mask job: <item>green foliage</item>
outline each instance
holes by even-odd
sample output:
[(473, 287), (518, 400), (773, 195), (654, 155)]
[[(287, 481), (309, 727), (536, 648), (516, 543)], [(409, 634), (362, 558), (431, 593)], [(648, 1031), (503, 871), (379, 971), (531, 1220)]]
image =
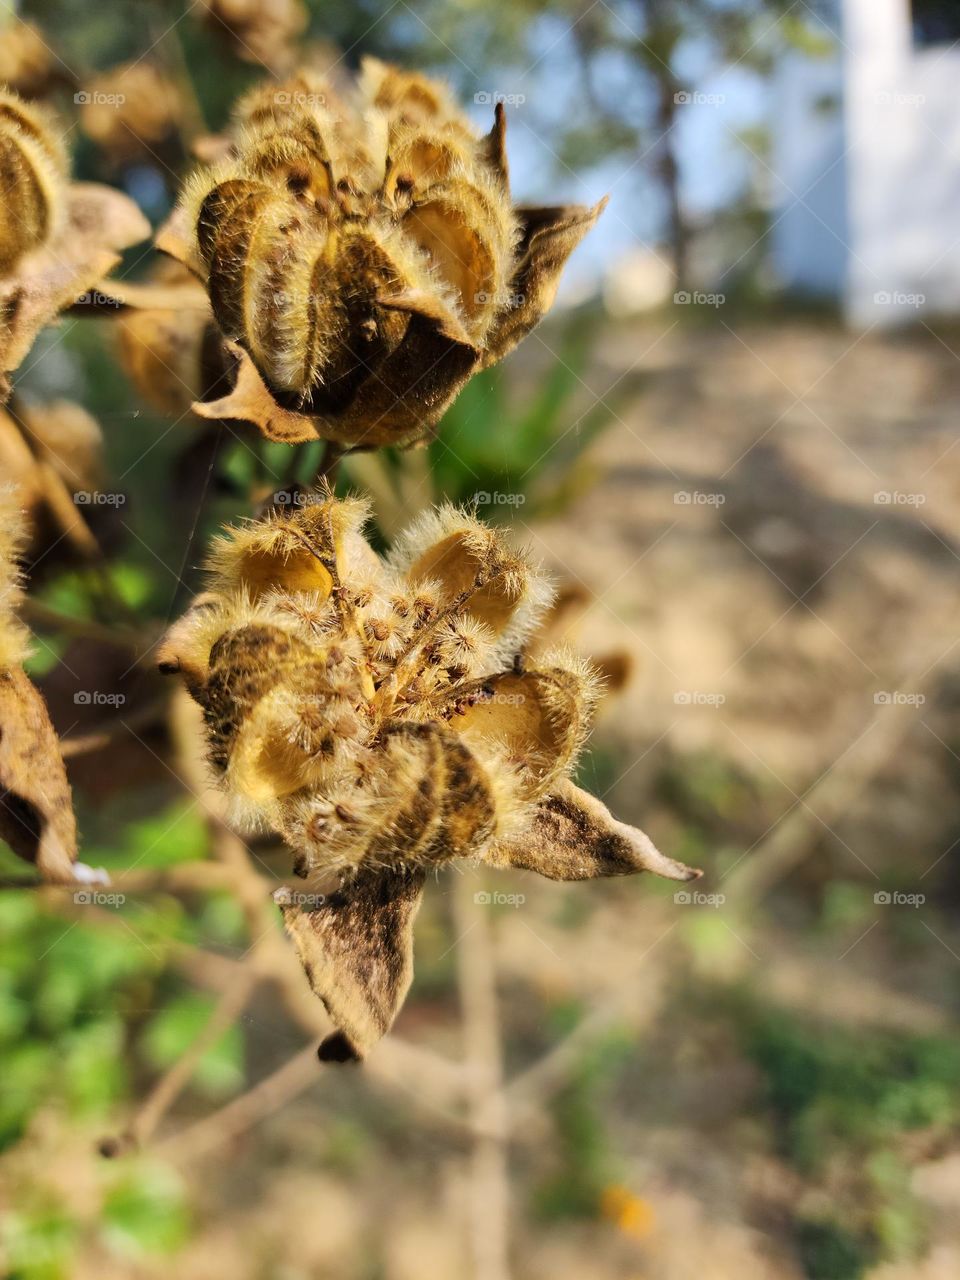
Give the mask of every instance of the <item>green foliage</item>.
[[(573, 1218), (593, 1218), (597, 1216), (602, 1193), (615, 1179), (617, 1161), (614, 1143), (605, 1120), (610, 1089), (625, 1060), (635, 1048), (632, 1039), (622, 1032), (615, 1031), (597, 1040), (583, 1055), (569, 1082), (552, 1101), (551, 1110), (559, 1152), (559, 1167), (536, 1188), (533, 1200), (534, 1213), (545, 1221)], [(575, 1004), (568, 1002), (556, 1007), (553, 1014), (568, 1031), (577, 1021)]]
[[(158, 1070), (167, 1068), (180, 1058), (207, 1025), (215, 1002), (199, 994), (189, 993), (171, 1000), (146, 1023), (140, 1042), (144, 1055), (152, 1067)], [(243, 1044), (240, 1029), (235, 1026), (230, 1028), (200, 1057), (192, 1077), (193, 1087), (209, 1097), (223, 1096), (237, 1090), (243, 1083)]]
[(815, 1026), (777, 1009), (743, 998), (732, 1005), (741, 1028), (745, 1051), (760, 1071), (783, 1154), (811, 1182), (830, 1192), (836, 1174), (843, 1169), (844, 1208), (838, 1221), (822, 1218), (799, 1223), (800, 1251), (811, 1280), (856, 1280), (873, 1260), (915, 1255), (923, 1244), (923, 1214), (910, 1189), (910, 1162), (901, 1137), (917, 1130), (948, 1135), (960, 1130), (960, 1043), (943, 1037), (905, 1035), (892, 1032)]
[(469, 382), (444, 417), (437, 438), (429, 445), (431, 470), (438, 495), (458, 503), (478, 502), (479, 514), (490, 520), (525, 519), (563, 504), (590, 480), (582, 458), (591, 443), (614, 422), (626, 396), (637, 390), (625, 380), (611, 395), (597, 401), (592, 394), (582, 412), (575, 411), (596, 339), (596, 327), (579, 315), (562, 333), (556, 358), (518, 404), (508, 392), (509, 379), (499, 365), (478, 375)]

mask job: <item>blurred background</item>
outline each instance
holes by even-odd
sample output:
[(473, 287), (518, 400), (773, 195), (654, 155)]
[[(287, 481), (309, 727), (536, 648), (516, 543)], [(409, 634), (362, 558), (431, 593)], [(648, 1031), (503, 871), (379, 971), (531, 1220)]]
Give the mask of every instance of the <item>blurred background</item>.
[[(23, 887), (24, 867), (0, 850), (0, 1259), (16, 1280), (163, 1276), (347, 1280), (948, 1280), (960, 1275), (960, 875), (960, 631), (958, 625), (960, 314), (960, 7), (952, 0), (597, 0), (590, 2), (203, 0), (7, 0), (0, 40), (0, 78), (62, 112), (79, 177), (120, 185), (159, 224), (202, 138), (223, 128), (238, 92), (305, 59), (352, 70), (369, 53), (447, 77), (482, 128), (505, 101), (513, 193), (521, 202), (592, 202), (609, 192), (610, 205), (567, 269), (556, 310), (504, 365), (471, 381), (426, 452), (345, 463), (343, 484), (371, 489), (382, 541), (436, 496), (471, 502), (542, 556), (564, 586), (566, 635), (616, 675), (579, 778), (668, 853), (706, 869), (696, 893), (643, 879), (570, 886), (465, 867), (430, 885), (417, 928), (417, 980), (393, 1035), (361, 1070), (320, 1068), (313, 1054), (324, 1016), (294, 976), (247, 981), (264, 919), (228, 878), (212, 886), (189, 869), (212, 855), (249, 857), (213, 829), (175, 750), (182, 729), (148, 663), (151, 640), (189, 596), (209, 533), (292, 473), (288, 447), (216, 428), (137, 385), (123, 318), (81, 303), (43, 335), (15, 379), (18, 402), (49, 422), (63, 399), (88, 411), (90, 479), (124, 499), (89, 515), (101, 551), (94, 560), (37, 521), (30, 618), (38, 637), (32, 664), (60, 733), (87, 742), (69, 759), (86, 863), (112, 870), (116, 899), (91, 904)], [(100, 1157), (146, 1099), (156, 1118), (140, 1152)], [(129, 252), (121, 274), (141, 279), (155, 258), (148, 244)], [(256, 860), (282, 876), (283, 853), (264, 843)]]

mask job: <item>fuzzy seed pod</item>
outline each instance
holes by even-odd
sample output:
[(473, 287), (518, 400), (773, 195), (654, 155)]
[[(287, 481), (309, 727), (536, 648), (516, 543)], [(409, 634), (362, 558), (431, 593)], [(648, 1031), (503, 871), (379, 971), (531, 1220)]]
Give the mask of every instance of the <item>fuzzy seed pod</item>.
[(179, 209), (157, 242), (201, 275), (222, 333), (239, 345), (263, 382), (262, 396), (251, 394), (251, 381), (238, 374), (237, 388), (209, 411), (253, 421), (271, 433), (269, 397), (289, 414), (313, 418), (312, 434), (351, 445), (408, 444), (430, 431), (473, 371), (505, 355), (549, 308), (565, 260), (602, 208), (515, 209), (509, 196), (501, 107), (490, 135), (479, 136), (441, 84), (368, 59), (352, 92), (340, 93), (328, 79), (305, 70), (283, 83), (255, 90), (238, 103), (232, 147), (225, 160), (194, 175), (186, 185)]
[(0, 187), (3, 197), (0, 207), (0, 274), (8, 272), (24, 253), (42, 244), (52, 235), (63, 216), (67, 166), (66, 155), (54, 120), (42, 109), (24, 102), (11, 93), (0, 90)]
[(39, 29), (35, 24), (10, 17), (0, 33), (0, 83), (26, 98), (39, 99), (59, 85), (73, 85), (73, 79), (55, 57), (48, 43)]
[(309, 506), (228, 531), (211, 556), (211, 590), (170, 630), (161, 650), (161, 669), (180, 673), (205, 714), (208, 763), (228, 794), (235, 820), (279, 831), (295, 853), (295, 868), (311, 887), (336, 874), (340, 890), (304, 907), (288, 895), (278, 900), (309, 977), (340, 1029), (323, 1051), (327, 1057), (361, 1056), (389, 1026), (411, 978), (410, 933), (426, 871), (453, 859), (478, 858), (496, 865), (529, 866), (554, 879), (577, 879), (649, 869), (681, 880), (697, 874), (659, 854), (642, 833), (616, 823), (603, 806), (568, 782), (598, 698), (598, 679), (589, 665), (561, 651), (549, 651), (530, 669), (519, 656), (549, 605), (552, 588), (537, 567), (474, 517), (448, 506), (430, 513), (400, 538), (389, 560), (377, 556), (363, 537), (364, 504), (322, 494)]

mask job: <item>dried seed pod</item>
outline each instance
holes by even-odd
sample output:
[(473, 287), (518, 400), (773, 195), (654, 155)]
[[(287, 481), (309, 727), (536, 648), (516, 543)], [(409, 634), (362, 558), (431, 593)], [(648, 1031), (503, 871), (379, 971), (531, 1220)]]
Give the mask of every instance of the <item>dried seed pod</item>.
[(538, 569), (474, 517), (449, 507), (423, 517), (385, 561), (363, 539), (364, 505), (321, 494), (311, 505), (227, 532), (211, 556), (213, 591), (170, 631), (160, 655), (165, 670), (178, 670), (205, 713), (209, 758), (240, 820), (276, 828), (295, 852), (297, 873), (311, 885), (337, 874), (341, 885), (333, 895), (278, 899), (312, 985), (339, 1027), (321, 1054), (339, 1058), (363, 1055), (390, 1024), (409, 984), (412, 922), (426, 870), (452, 859), (478, 857), (494, 865), (525, 866), (558, 879), (578, 879), (648, 870), (683, 880), (697, 874), (659, 854), (642, 833), (615, 822), (605, 807), (568, 783), (598, 696), (598, 680), (586, 662), (548, 652), (527, 670), (518, 659), (550, 597), (550, 587)]
[(55, 56), (39, 28), (33, 23), (11, 18), (0, 32), (0, 83), (26, 98), (35, 99), (42, 98), (58, 85), (73, 85), (73, 79)]
[(261, 63), (269, 67), (277, 67), (287, 62), (292, 52), (292, 43), (306, 30), (309, 14), (301, 0), (200, 0), (198, 12), (217, 35), (228, 37), (236, 55), (244, 61)]
[(158, 149), (177, 132), (182, 116), (182, 104), (176, 86), (164, 73), (147, 61), (139, 60), (106, 70), (92, 80), (87, 90), (81, 96), (81, 126), (89, 138), (119, 162), (128, 162)]
[(54, 121), (42, 109), (24, 102), (11, 93), (0, 91), (0, 191), (3, 197), (0, 207), (0, 273), (7, 273), (24, 253), (44, 243), (52, 234), (63, 217), (67, 164), (66, 155)]
[[(508, 192), (502, 107), (489, 136), (478, 136), (442, 84), (367, 59), (354, 95), (335, 93), (328, 78), (305, 71), (278, 86), (256, 89), (239, 103), (232, 147), (226, 160), (191, 177), (178, 210), (158, 237), (158, 244), (202, 275), (222, 332), (243, 347), (236, 387), (209, 411), (252, 421), (272, 439), (325, 438), (351, 445), (409, 444), (431, 430), (473, 371), (504, 356), (551, 305), (562, 265), (601, 209), (516, 210)], [(314, 420), (299, 431), (283, 415), (302, 414)], [(260, 383), (243, 367), (252, 362)]]

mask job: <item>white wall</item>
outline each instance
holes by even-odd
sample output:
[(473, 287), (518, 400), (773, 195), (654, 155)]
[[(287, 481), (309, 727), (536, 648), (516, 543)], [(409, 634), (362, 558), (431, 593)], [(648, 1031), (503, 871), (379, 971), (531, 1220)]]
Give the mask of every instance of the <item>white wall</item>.
[[(784, 186), (774, 234), (774, 264), (787, 286), (826, 293), (843, 299), (849, 319), (856, 324), (895, 324), (916, 319), (919, 313), (960, 312), (960, 48), (913, 49), (907, 0), (843, 0), (842, 45), (836, 59), (787, 58), (779, 75), (774, 166)], [(842, 113), (833, 119), (816, 110), (816, 103), (832, 93), (842, 98)]]

